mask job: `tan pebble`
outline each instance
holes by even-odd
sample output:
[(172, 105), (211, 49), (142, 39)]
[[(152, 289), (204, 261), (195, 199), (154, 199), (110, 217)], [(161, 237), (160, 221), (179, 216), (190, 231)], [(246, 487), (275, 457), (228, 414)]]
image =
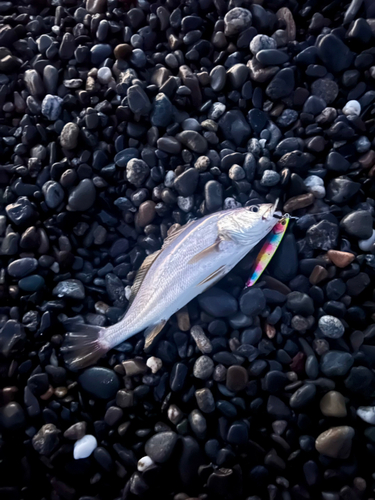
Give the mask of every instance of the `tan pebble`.
[(307, 193), (309, 194), (304, 194), (296, 196), (291, 198), (285, 203), (283, 208), (284, 212), (292, 212), (299, 209), (308, 207), (314, 203), (314, 195), (311, 193)]
[(343, 398), (342, 394), (336, 391), (331, 391), (324, 395), (320, 402), (320, 408), (324, 416), (331, 417), (345, 417), (347, 414), (344, 397)]
[(342, 268), (343, 268), (349, 265), (350, 263), (354, 261), (355, 257), (354, 255), (348, 252), (344, 252), (336, 250), (329, 250), (327, 254), (329, 258), (337, 267)]
[(267, 323), (266, 322), (265, 329), (265, 330), (267, 337), (271, 339), (275, 337), (276, 333), (276, 331), (275, 327)]
[(352, 444), (352, 440), (355, 434), (355, 432), (353, 428), (349, 426), (337, 426), (329, 429), (320, 434), (315, 441), (315, 446), (318, 452), (329, 457), (334, 458), (347, 459), (350, 455)]
[(178, 328), (182, 331), (189, 331), (191, 326), (190, 321), (189, 313), (188, 312), (188, 308), (185, 306), (176, 313)]
[(66, 396), (68, 391), (66, 387), (56, 387), (54, 391), (55, 395), (59, 398), (62, 398)]

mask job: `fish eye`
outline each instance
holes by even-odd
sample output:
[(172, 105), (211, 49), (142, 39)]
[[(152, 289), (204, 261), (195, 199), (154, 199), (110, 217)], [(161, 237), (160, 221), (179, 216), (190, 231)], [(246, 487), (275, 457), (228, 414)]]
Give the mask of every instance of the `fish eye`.
[(253, 213), (259, 212), (259, 206), (257, 205), (253, 205), (249, 207), (249, 211), (251, 212), (255, 212)]

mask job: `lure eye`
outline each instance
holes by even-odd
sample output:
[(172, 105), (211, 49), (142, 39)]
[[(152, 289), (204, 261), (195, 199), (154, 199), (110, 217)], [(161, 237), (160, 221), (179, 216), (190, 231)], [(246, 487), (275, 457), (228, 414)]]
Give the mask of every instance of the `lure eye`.
[(257, 205), (252, 205), (254, 206), (250, 206), (249, 209), (250, 212), (254, 212), (255, 213), (259, 212), (259, 206)]

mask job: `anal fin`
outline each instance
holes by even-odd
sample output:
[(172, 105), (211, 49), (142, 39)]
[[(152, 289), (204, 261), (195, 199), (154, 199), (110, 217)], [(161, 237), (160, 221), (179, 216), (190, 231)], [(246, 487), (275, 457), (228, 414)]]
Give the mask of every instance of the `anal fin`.
[(168, 320), (161, 320), (160, 322), (155, 325), (151, 325), (146, 329), (144, 334), (146, 338), (145, 339), (145, 344), (144, 349), (147, 349), (152, 343), (157, 336), (161, 331), (165, 325), (167, 321)]

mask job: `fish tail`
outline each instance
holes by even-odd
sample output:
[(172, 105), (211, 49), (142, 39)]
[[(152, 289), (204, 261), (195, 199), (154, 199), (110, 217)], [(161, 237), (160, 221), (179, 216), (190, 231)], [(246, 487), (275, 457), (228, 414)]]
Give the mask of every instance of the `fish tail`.
[(70, 370), (74, 371), (91, 365), (97, 362), (110, 348), (109, 344), (104, 339), (104, 337), (107, 333), (107, 328), (84, 324), (78, 324), (74, 326), (74, 331), (67, 333), (61, 348), (65, 363)]

